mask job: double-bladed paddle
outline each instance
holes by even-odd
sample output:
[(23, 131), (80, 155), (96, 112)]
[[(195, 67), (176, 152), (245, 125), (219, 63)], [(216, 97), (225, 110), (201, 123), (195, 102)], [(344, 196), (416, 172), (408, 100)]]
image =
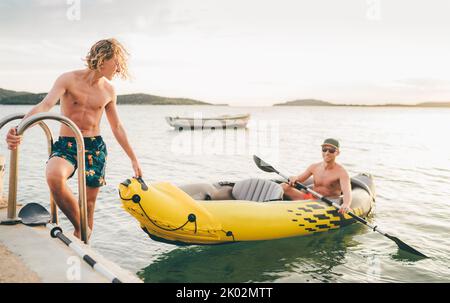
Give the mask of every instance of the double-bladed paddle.
[[(408, 245), (398, 238), (388, 234), (382, 231), (376, 226), (372, 225), (364, 219), (360, 217), (349, 211), (346, 213), (357, 221), (371, 228), (372, 230), (377, 232), (388, 238), (396, 243), (399, 248), (413, 254), (424, 258), (428, 258), (428, 257), (412, 247)], [(328, 204), (328, 205), (336, 207), (338, 209), (342, 208), (340, 205), (332, 201), (320, 194), (309, 188), (300, 182), (296, 182), (295, 187), (300, 190), (304, 190), (319, 198), (322, 201)], [(276, 173), (288, 181), (289, 181), (289, 177), (286, 176), (281, 173), (272, 166), (261, 159), (254, 154), (253, 158), (256, 165), (263, 171), (272, 173), (272, 172)]]

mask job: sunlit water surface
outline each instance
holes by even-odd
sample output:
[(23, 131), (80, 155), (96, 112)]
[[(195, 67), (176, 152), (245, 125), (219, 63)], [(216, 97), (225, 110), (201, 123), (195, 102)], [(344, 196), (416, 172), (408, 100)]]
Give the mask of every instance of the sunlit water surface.
[[(393, 242), (359, 224), (315, 235), (281, 240), (213, 246), (194, 246), (180, 247), (153, 241), (140, 229), (137, 221), (122, 209), (117, 192), (118, 183), (133, 175), (130, 162), (115, 140), (104, 116), (102, 132), (108, 148), (107, 185), (103, 187), (97, 201), (95, 216), (95, 228), (90, 244), (103, 255), (136, 274), (146, 282), (405, 282), (450, 282), (450, 142), (447, 137), (450, 126), (450, 109), (326, 107), (247, 107), (181, 106), (119, 106), (120, 115), (131, 143), (141, 162), (146, 182), (169, 181), (177, 185), (199, 182), (233, 181), (250, 177), (275, 177), (259, 170), (254, 164), (251, 157), (255, 152), (288, 175), (300, 173), (311, 163), (321, 160), (320, 143), (326, 136), (340, 139), (342, 147), (338, 161), (346, 167), (351, 175), (366, 171), (374, 175), (378, 194), (375, 211), (371, 221), (432, 258), (418, 260), (398, 250)], [(49, 196), (44, 173), (47, 149), (43, 132), (36, 126), (26, 132), (20, 154), (19, 191), (18, 198), (21, 203), (40, 202), (47, 207)], [(180, 132), (172, 130), (163, 119), (169, 115), (213, 115), (251, 112), (252, 118), (247, 130), (206, 132)], [(28, 112), (30, 106), (0, 106), (3, 115)], [(61, 225), (69, 233), (71, 226), (61, 213)], [(58, 124), (50, 120), (49, 125), (56, 136), (58, 132)], [(9, 159), (3, 139), (0, 152)], [(76, 178), (68, 182), (76, 193)], [(3, 179), (6, 189), (8, 175), (8, 171)], [(1, 133), (4, 139), (7, 130), (6, 126)]]

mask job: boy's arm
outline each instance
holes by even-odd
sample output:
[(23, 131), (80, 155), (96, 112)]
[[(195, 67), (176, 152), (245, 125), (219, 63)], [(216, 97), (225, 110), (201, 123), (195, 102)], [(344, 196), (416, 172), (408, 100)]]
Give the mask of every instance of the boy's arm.
[(116, 101), (117, 103), (117, 98), (114, 92), (113, 95), (112, 100), (106, 105), (105, 110), (107, 118), (114, 136), (125, 152), (131, 160), (133, 169), (135, 173), (135, 177), (142, 177), (142, 170), (135, 154), (133, 150), (128, 141), (127, 135), (118, 115)]
[[(57, 103), (61, 96), (63, 96), (66, 91), (67, 85), (68, 79), (67, 81), (68, 75), (64, 74), (57, 78), (53, 86), (49, 92), (43, 100), (32, 108), (24, 117), (24, 119), (41, 112), (45, 112), (50, 110)], [(6, 141), (8, 145), (8, 148), (12, 150), (17, 148), (17, 147), (21, 142), (23, 136), (17, 136), (15, 127), (12, 127), (7, 134)]]

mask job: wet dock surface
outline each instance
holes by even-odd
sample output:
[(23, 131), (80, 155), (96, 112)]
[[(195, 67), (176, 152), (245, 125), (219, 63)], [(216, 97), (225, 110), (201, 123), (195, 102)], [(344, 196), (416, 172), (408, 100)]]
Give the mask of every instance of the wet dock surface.
[[(87, 264), (71, 249), (65, 245), (60, 240), (50, 237), (50, 231), (45, 226), (31, 227), (21, 224), (14, 225), (0, 225), (0, 248), (1, 258), (5, 260), (0, 263), (0, 272), (4, 272), (4, 277), (0, 276), (0, 280), (5, 279), (1, 282), (41, 282), (70, 283), (109, 283), (107, 279), (95, 271)], [(70, 230), (64, 234), (73, 241), (75, 241), (91, 256), (98, 262), (103, 264), (123, 282), (138, 283), (142, 281), (133, 274), (119, 267), (119, 266), (108, 260), (71, 235)], [(0, 209), (0, 217), (2, 220), (6, 218), (6, 209)]]

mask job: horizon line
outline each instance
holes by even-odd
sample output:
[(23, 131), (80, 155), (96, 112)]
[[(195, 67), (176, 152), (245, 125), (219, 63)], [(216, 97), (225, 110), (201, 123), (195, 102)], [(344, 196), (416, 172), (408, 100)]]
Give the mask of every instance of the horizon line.
[[(234, 105), (230, 105), (230, 103), (224, 102), (220, 102), (214, 103), (210, 101), (206, 101), (198, 99), (191, 97), (169, 96), (165, 96), (142, 92), (136, 92), (132, 93), (117, 94), (117, 97), (121, 96), (132, 95), (146, 95), (165, 98), (172, 99), (184, 99), (202, 102), (217, 106), (235, 106), (258, 107), (286, 106), (357, 106), (355, 107), (364, 106), (372, 107), (381, 106), (415, 106), (423, 104), (446, 104), (450, 103), (450, 101), (434, 101), (430, 100), (426, 101), (398, 101), (378, 103), (344, 103), (334, 101), (330, 101), (318, 98), (298, 98), (287, 101), (277, 101), (271, 104), (265, 105), (248, 105), (241, 103), (231, 103)], [(307, 101), (324, 102), (328, 104), (316, 105), (290, 105), (285, 103), (295, 102), (297, 101)], [(0, 86), (0, 90), (4, 90), (9, 91), (20, 93), (25, 93), (22, 95), (31, 94), (37, 95), (40, 94), (48, 94), (48, 92), (35, 92), (16, 90), (1, 88)], [(0, 100), (3, 99), (1, 96)]]

